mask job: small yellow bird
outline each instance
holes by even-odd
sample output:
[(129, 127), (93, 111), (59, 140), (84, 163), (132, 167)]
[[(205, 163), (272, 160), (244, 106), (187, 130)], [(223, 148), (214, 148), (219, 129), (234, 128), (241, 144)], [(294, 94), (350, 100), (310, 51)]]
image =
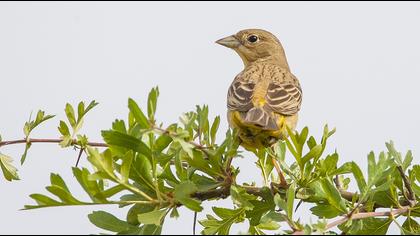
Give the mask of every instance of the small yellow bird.
[(241, 145), (248, 150), (253, 150), (271, 146), (280, 139), (284, 139), (288, 136), (286, 126), (293, 130), (295, 129), (298, 118), (298, 111), (300, 110), (302, 101), (302, 90), (298, 80), (291, 72), (285, 54), (284, 50), (280, 42), (274, 35), (267, 31), (259, 29), (247, 29), (239, 32), (234, 35), (215, 41), (219, 44), (235, 50), (241, 58), (245, 66), (244, 70), (237, 75), (233, 81), (228, 91), (227, 101), (228, 113), (228, 120), (231, 127), (239, 130), (239, 137), (241, 141)]

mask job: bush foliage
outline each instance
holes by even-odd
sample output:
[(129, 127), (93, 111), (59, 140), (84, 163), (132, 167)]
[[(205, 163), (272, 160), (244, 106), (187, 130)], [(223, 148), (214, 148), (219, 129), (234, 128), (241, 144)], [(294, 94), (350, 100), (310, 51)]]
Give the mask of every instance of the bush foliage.
[[(391, 223), (397, 224), (403, 234), (420, 234), (420, 227), (416, 220), (420, 215), (420, 206), (418, 202), (420, 194), (420, 165), (412, 165), (413, 156), (410, 151), (403, 155), (394, 148), (393, 142), (386, 143), (387, 150), (377, 154), (370, 152), (367, 157), (368, 167), (366, 176), (356, 162), (349, 162), (339, 165), (339, 153), (325, 153), (327, 143), (334, 131), (325, 126), (322, 136), (318, 138), (310, 136), (307, 126), (299, 131), (289, 131), (290, 138), (278, 142), (271, 148), (254, 151), (256, 163), (265, 181), (261, 187), (251, 183), (238, 183), (235, 178), (242, 173), (232, 165), (232, 159), (240, 157), (242, 153), (235, 130), (227, 130), (224, 140), (216, 141), (219, 130), (220, 118), (209, 119), (208, 106), (197, 106), (195, 111), (187, 112), (180, 117), (180, 122), (168, 125), (158, 124), (155, 114), (159, 91), (155, 87), (148, 95), (147, 109), (141, 109), (133, 99), (128, 100), (129, 115), (127, 120), (116, 119), (110, 129), (102, 131), (103, 143), (90, 143), (87, 136), (79, 134), (86, 114), (98, 104), (94, 101), (85, 107), (85, 103), (79, 103), (76, 110), (70, 103), (65, 106), (66, 121), (60, 121), (58, 127), (61, 137), (56, 140), (31, 139), (30, 132), (43, 122), (54, 117), (39, 111), (34, 120), (29, 120), (24, 126), (25, 140), (0, 141), (0, 147), (23, 142), (27, 146), (21, 159), (22, 165), (32, 144), (38, 142), (49, 142), (58, 143), (63, 147), (74, 147), (80, 150), (79, 157), (85, 153), (90, 166), (72, 168), (74, 177), (91, 199), (82, 199), (73, 195), (60, 175), (52, 173), (46, 195), (37, 193), (29, 196), (35, 201), (33, 205), (26, 205), (24, 209), (35, 209), (49, 207), (94, 205), (116, 204), (127, 213), (125, 219), (119, 219), (108, 212), (97, 210), (88, 215), (89, 220), (99, 228), (120, 234), (160, 234), (166, 218), (179, 216), (178, 209), (184, 207), (195, 212), (203, 211), (202, 202), (226, 198), (231, 198), (234, 208), (212, 207), (213, 212), (198, 221), (203, 227), (202, 234), (229, 234), (232, 225), (245, 221), (249, 223), (248, 234), (327, 234), (334, 233), (357, 234), (386, 234)], [(16, 168), (12, 164), (12, 158), (0, 153), (0, 165), (5, 179), (10, 181), (19, 179)], [(302, 222), (294, 211), (302, 204), (311, 204), (310, 212), (320, 219), (316, 222)], [(287, 186), (282, 185), (273, 164), (273, 158), (285, 173)], [(355, 181), (358, 189), (352, 191), (348, 190), (350, 181)], [(285, 162), (286, 156), (295, 160), (290, 166)], [(404, 221), (395, 221), (401, 217)]]

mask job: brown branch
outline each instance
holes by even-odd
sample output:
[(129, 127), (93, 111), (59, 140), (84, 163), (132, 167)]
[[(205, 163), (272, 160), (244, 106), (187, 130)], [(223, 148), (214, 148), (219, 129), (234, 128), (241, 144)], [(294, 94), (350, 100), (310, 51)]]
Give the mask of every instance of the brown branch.
[(374, 217), (389, 216), (395, 216), (403, 214), (409, 211), (410, 210), (410, 206), (403, 206), (401, 208), (389, 211), (377, 212), (368, 212), (356, 213), (349, 217), (350, 216), (343, 216), (339, 219), (327, 224), (326, 229), (330, 229), (334, 227), (344, 223), (349, 220), (354, 220), (368, 218)]
[[(0, 142), (0, 147), (10, 145), (28, 143), (59, 143), (63, 141), (63, 139), (36, 139), (30, 138), (32, 139), (21, 139), (17, 140), (5, 141)], [(87, 144), (88, 146), (97, 147), (107, 147), (109, 146), (105, 143), (93, 142), (88, 142)], [(75, 140), (72, 140), (71, 145), (73, 145), (77, 144), (77, 140), (73, 139)]]
[(416, 201), (414, 192), (410, 183), (410, 182), (404, 172), (404, 171), (401, 166), (397, 166), (397, 168), (403, 180), (405, 186), (408, 192), (408, 196), (407, 197), (404, 193), (404, 197), (408, 198), (406, 199), (410, 204), (411, 206), (415, 206), (416, 205)]

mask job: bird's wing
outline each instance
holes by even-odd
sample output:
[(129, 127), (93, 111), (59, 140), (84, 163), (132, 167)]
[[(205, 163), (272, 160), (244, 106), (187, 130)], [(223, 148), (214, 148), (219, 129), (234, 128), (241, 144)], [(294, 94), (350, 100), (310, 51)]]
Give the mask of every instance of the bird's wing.
[(274, 81), (270, 83), (267, 90), (266, 99), (266, 105), (273, 111), (280, 114), (285, 115), (293, 115), (297, 113), (300, 109), (302, 100), (302, 89), (296, 79), (291, 81)]
[(255, 83), (251, 81), (245, 81), (240, 79), (240, 74), (233, 82), (230, 87), (228, 91), (227, 102), (228, 109), (238, 111), (244, 111), (244, 112), (249, 110), (253, 107), (252, 100), (253, 92), (255, 87)]

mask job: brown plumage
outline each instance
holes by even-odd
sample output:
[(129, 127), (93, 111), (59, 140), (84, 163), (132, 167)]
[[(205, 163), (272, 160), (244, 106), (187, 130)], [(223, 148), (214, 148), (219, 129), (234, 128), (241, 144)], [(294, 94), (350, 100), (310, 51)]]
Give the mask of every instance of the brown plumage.
[(229, 123), (231, 127), (239, 129), (239, 137), (244, 147), (248, 149), (252, 149), (270, 146), (279, 139), (284, 139), (287, 135), (286, 125), (293, 130), (296, 126), (299, 111), (301, 106), (302, 98), (302, 90), (298, 80), (291, 72), (282, 46), (280, 42), (274, 35), (267, 31), (259, 29), (248, 29), (240, 31), (236, 34), (217, 41), (217, 43), (233, 49), (239, 54), (245, 66), (244, 70), (237, 75), (233, 81), (228, 91), (227, 102)]

